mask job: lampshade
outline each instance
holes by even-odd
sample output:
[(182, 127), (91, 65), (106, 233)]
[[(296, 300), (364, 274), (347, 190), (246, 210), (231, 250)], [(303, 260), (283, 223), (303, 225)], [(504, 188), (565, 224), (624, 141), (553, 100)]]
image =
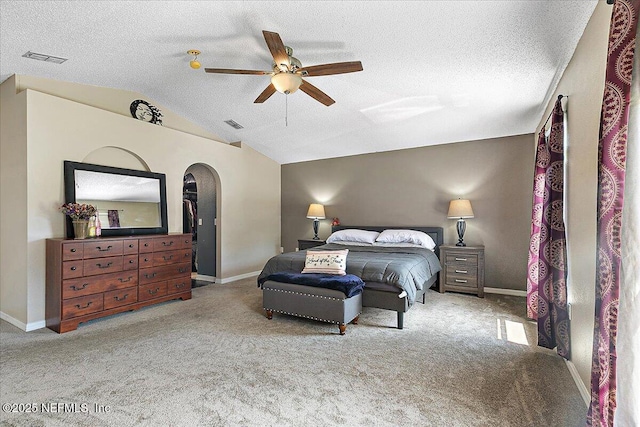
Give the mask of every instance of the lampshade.
[(459, 199), (451, 200), (449, 206), (448, 215), (447, 215), (449, 219), (468, 218), (474, 218), (474, 214), (469, 200)]
[(294, 93), (300, 86), (302, 82), (302, 78), (297, 74), (286, 72), (279, 72), (281, 73), (274, 74), (271, 79), (271, 82), (277, 91), (281, 93), (288, 94)]
[(320, 204), (310, 204), (307, 215), (307, 218), (316, 219), (325, 219), (325, 215), (324, 206)]

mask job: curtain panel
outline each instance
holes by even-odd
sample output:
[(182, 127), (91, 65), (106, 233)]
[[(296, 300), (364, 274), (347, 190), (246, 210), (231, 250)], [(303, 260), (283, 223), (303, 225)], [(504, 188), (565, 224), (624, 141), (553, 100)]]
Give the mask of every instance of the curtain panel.
[(587, 418), (587, 426), (613, 426), (616, 406), (616, 384), (618, 315), (621, 279), (621, 250), (622, 216), (624, 201), (626, 149), (627, 143), (630, 99), (638, 15), (640, 0), (615, 0), (610, 28), (605, 87), (602, 106), (599, 139), (599, 158), (597, 220), (597, 255), (595, 317), (591, 383), (591, 401)]
[(544, 125), (539, 135), (536, 153), (531, 234), (529, 253), (527, 289), (527, 313), (530, 318), (537, 320), (538, 332), (538, 345), (551, 349), (556, 348), (559, 355), (568, 359), (570, 355), (570, 330), (567, 306), (566, 271), (566, 243), (563, 211), (564, 199), (564, 115), (560, 96), (554, 106), (551, 117), (551, 133), (546, 140)]

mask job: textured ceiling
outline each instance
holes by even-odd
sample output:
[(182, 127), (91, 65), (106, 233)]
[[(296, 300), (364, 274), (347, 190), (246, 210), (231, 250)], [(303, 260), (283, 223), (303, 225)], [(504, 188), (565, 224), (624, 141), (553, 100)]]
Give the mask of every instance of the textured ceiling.
[[(284, 163), (528, 133), (533, 131), (596, 5), (596, 0), (412, 1), (299, 1), (293, 2), (273, 1), (0, 1), (0, 77), (2, 82), (12, 74), (23, 74), (139, 92), (229, 142), (239, 140), (279, 162)], [(303, 65), (360, 60), (365, 71), (341, 75), (307, 78), (337, 102), (328, 108), (300, 91), (288, 96), (276, 93), (262, 105), (252, 102), (269, 83), (269, 76), (205, 74), (204, 67), (270, 70), (271, 60), (261, 30), (277, 31)], [(62, 65), (31, 60), (20, 56), (29, 51), (70, 58)], [(202, 50), (200, 71), (189, 68), (188, 49)], [(222, 121), (232, 119), (245, 127), (237, 131)]]

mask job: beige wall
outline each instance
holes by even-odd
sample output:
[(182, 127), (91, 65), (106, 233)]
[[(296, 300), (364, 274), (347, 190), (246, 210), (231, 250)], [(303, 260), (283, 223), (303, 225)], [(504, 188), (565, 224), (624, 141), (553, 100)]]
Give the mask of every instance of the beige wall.
[[(4, 139), (5, 126), (8, 133), (16, 133), (13, 123), (2, 123), (3, 187), (2, 221), (18, 224), (26, 218), (26, 227), (2, 227), (2, 242), (17, 240), (17, 250), (11, 250), (10, 262), (17, 266), (26, 266), (26, 271), (15, 267), (0, 272), (2, 295), (0, 312), (26, 324), (41, 324), (44, 319), (45, 275), (45, 238), (63, 236), (65, 220), (57, 208), (64, 198), (63, 183), (63, 160), (81, 161), (89, 154), (108, 146), (120, 147), (139, 156), (153, 172), (166, 173), (169, 232), (182, 232), (182, 194), (183, 174), (191, 164), (200, 163), (210, 166), (220, 177), (218, 229), (220, 266), (217, 276), (223, 280), (259, 271), (267, 259), (278, 252), (280, 245), (280, 165), (246, 146), (240, 148), (179, 131), (143, 122), (126, 116), (29, 89), (19, 93), (3, 88), (3, 95), (9, 104), (17, 102), (10, 98), (25, 99), (23, 111), (17, 110), (18, 124), (26, 119), (27, 138), (22, 140)], [(5, 150), (11, 157), (21, 157), (10, 192), (18, 196), (15, 209), (4, 203)], [(262, 206), (259, 219), (246, 206)], [(9, 80), (2, 84), (11, 86), (13, 81)], [(6, 258), (3, 245), (3, 264)]]
[(526, 274), (531, 212), (534, 148), (531, 144), (532, 134), (510, 137), (426, 147), (283, 165), (282, 170), (282, 241), (286, 251), (292, 251), (297, 245), (297, 239), (312, 237), (312, 220), (306, 219), (306, 213), (309, 203), (324, 203), (328, 219), (320, 222), (320, 237), (325, 238), (329, 235), (331, 218), (338, 217), (343, 225), (404, 225), (443, 226), (445, 231), (445, 243), (455, 243), (457, 239), (455, 220), (446, 219), (449, 201), (459, 197), (470, 199), (476, 217), (468, 220), (465, 241), (469, 244), (484, 244), (486, 248), (486, 287), (526, 290)]
[(598, 139), (600, 116), (604, 86), (608, 36), (612, 7), (602, 0), (598, 4), (570, 62), (562, 77), (538, 129), (540, 129), (559, 94), (568, 95), (567, 112), (567, 123), (568, 145), (566, 155), (566, 224), (568, 247), (568, 299), (572, 306), (571, 335), (571, 358), (587, 390), (590, 383), (590, 376), (593, 335), (595, 296), (596, 247), (596, 217), (598, 161)]

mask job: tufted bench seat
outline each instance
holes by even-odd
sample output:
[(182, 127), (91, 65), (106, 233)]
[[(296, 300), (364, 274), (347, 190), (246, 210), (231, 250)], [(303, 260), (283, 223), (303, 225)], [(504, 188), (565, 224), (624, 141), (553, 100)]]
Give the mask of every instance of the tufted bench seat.
[(263, 305), (268, 319), (272, 319), (273, 312), (296, 316), (326, 322), (338, 324), (341, 336), (345, 334), (347, 324), (351, 322), (357, 324), (358, 317), (362, 310), (362, 292), (347, 299), (343, 292), (335, 290), (318, 287), (278, 282), (267, 280), (262, 284), (263, 294)]

